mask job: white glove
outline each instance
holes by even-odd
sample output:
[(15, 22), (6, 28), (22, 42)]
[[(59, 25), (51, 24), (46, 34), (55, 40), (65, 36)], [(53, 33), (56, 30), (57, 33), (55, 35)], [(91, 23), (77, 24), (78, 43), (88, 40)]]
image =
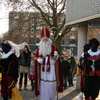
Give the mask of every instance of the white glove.
[(57, 56), (58, 54), (58, 52), (56, 51), (54, 51), (54, 56)]
[(42, 64), (43, 62), (43, 60), (41, 59), (37, 59), (38, 63)]

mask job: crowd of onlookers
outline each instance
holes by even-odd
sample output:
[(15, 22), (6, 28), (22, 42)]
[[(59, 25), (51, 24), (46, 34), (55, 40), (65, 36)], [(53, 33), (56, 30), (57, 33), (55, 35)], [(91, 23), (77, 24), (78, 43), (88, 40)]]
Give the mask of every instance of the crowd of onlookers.
[[(35, 52), (31, 52), (28, 46), (29, 45), (24, 45), (26, 46), (22, 49), (24, 50), (21, 50), (20, 55), (18, 59), (19, 59), (19, 84), (18, 82), (19, 86), (19, 90), (23, 89), (22, 88), (22, 85), (24, 85), (24, 87), (25, 90), (29, 89), (27, 87), (27, 84), (28, 76), (31, 82), (31, 86), (33, 91), (34, 89), (34, 84), (35, 74), (34, 70), (35, 70), (34, 66)], [(72, 53), (70, 49), (66, 50), (66, 52), (62, 52), (61, 56), (60, 57), (62, 69), (63, 79), (63, 84), (65, 90), (68, 86), (69, 87), (74, 86), (73, 81), (73, 79), (76, 73), (77, 69), (77, 67), (75, 59), (72, 55)], [(23, 76), (24, 78), (24, 84), (23, 83)]]
[(72, 53), (70, 49), (69, 49), (64, 52), (62, 52), (61, 56), (60, 60), (61, 59), (62, 70), (63, 76), (63, 82), (64, 86), (63, 84), (64, 88), (65, 90), (68, 86), (69, 84), (69, 88), (70, 87), (74, 85), (73, 83), (73, 79), (76, 73), (77, 69), (77, 67), (75, 59), (72, 55)]
[[(28, 45), (23, 46), (25, 47), (20, 51), (20, 56), (18, 57), (19, 65), (19, 76), (18, 80), (19, 79), (17, 83), (18, 83), (19, 89), (20, 92), (21, 90), (23, 85), (24, 85), (24, 89), (26, 90), (28, 89), (27, 87), (28, 77), (31, 82), (32, 92), (34, 89), (34, 84), (35, 74), (34, 69), (35, 71), (34, 66), (35, 52), (31, 52), (31, 50), (30, 50)], [(60, 55), (61, 64), (62, 68), (63, 80), (63, 85), (65, 90), (68, 86), (70, 87), (74, 85), (73, 83), (73, 79), (76, 73), (77, 69), (75, 58), (72, 56), (72, 53), (70, 49), (67, 50)]]
[[(79, 60), (78, 69), (77, 71), (77, 65), (75, 60), (70, 49), (68, 49), (65, 51), (60, 55), (56, 47), (57, 46), (52, 45), (52, 41), (49, 39), (50, 35), (50, 33), (48, 29), (47, 28), (43, 28), (41, 32), (41, 36), (42, 38), (39, 44), (39, 48), (35, 51), (37, 52), (32, 52), (27, 44), (24, 45), (23, 49), (19, 52), (19, 56), (16, 55), (16, 50), (14, 49), (13, 51), (12, 47), (8, 41), (4, 41), (1, 43), (0, 56), (0, 72), (2, 73), (1, 90), (1, 95), (3, 98), (3, 100), (10, 100), (8, 99), (12, 97), (12, 89), (16, 86), (17, 82), (19, 86), (19, 91), (23, 90), (22, 89), (23, 84), (24, 85), (24, 89), (27, 90), (27, 86), (28, 78), (30, 79), (32, 88), (32, 92), (35, 88), (35, 92), (36, 96), (39, 95), (39, 90), (40, 92), (40, 100), (48, 100), (56, 100), (57, 94), (57, 92), (63, 92), (63, 88), (66, 89), (67, 87), (71, 87), (74, 86), (73, 79), (75, 75), (81, 75), (81, 83), (80, 81), (81, 90), (80, 95), (78, 100), (83, 100), (83, 93), (85, 97), (85, 100), (94, 100), (98, 97), (100, 86), (100, 51), (98, 48), (99, 44), (100, 45), (99, 41), (95, 38), (91, 39), (89, 42), (89, 44), (85, 44), (83, 48), (83, 52)], [(79, 69), (82, 73), (78, 73)], [(35, 86), (34, 85), (34, 79), (35, 81)], [(46, 35), (46, 31), (47, 33), (47, 38)]]
[[(33, 91), (35, 87), (34, 85), (35, 75), (35, 68), (34, 64), (35, 56), (35, 52), (32, 52), (29, 47), (28, 45), (25, 45), (23, 49), (20, 52), (20, 53), (19, 57), (15, 56), (16, 52), (16, 50), (13, 51), (10, 46), (10, 44), (5, 42), (2, 47), (4, 47), (1, 50), (0, 55), (2, 55), (3, 54), (5, 58), (5, 55), (7, 55), (6, 61), (3, 57), (0, 63), (0, 64), (4, 67), (0, 69), (0, 71), (1, 71), (3, 75), (1, 76), (3, 76), (2, 80), (3, 80), (1, 84), (2, 84), (2, 88), (1, 92), (2, 90), (2, 94), (4, 89), (6, 93), (6, 88), (4, 87), (8, 85), (6, 84), (5, 83), (3, 87), (3, 84), (7, 81), (8, 83), (10, 79), (10, 83), (9, 83), (10, 85), (13, 81), (18, 84), (18, 90), (20, 91), (22, 90), (22, 86), (24, 86), (24, 90), (27, 90), (28, 88), (27, 89), (28, 77), (31, 82), (31, 86), (32, 90)], [(61, 66), (62, 70), (63, 80), (63, 86), (65, 90), (68, 86), (70, 87), (74, 85), (73, 83), (73, 79), (75, 74), (77, 70), (77, 68), (76, 64), (75, 59), (72, 55), (72, 53), (70, 49), (68, 49), (68, 50), (60, 55)], [(3, 100), (9, 100), (7, 99), (9, 98), (4, 96)], [(6, 79), (5, 76), (5, 71), (7, 74), (10, 73), (12, 74), (6, 75)], [(13, 69), (9, 67), (11, 64), (11, 67), (15, 67), (15, 69)], [(11, 75), (12, 79), (9, 78)], [(15, 59), (15, 61), (12, 60)], [(4, 51), (4, 55), (3, 53)], [(10, 89), (9, 91), (11, 91)]]
[[(65, 90), (67, 87), (71, 87), (74, 86), (73, 79), (75, 75), (81, 75), (81, 80), (80, 84), (81, 88), (80, 96), (79, 100), (83, 100), (80, 98), (83, 98), (83, 92), (85, 96), (85, 100), (96, 100), (94, 99), (98, 97), (99, 90), (100, 88), (100, 67), (99, 69), (100, 63), (100, 50), (98, 49), (99, 43), (97, 39), (94, 38), (89, 41), (89, 44), (85, 44), (83, 50), (83, 52), (79, 60), (78, 69), (77, 71), (77, 65), (75, 59), (72, 55), (72, 53), (70, 49), (67, 50), (60, 55), (60, 59), (62, 71), (62, 74), (59, 74), (63, 76), (63, 84), (62, 86)], [(8, 96), (4, 96), (6, 95), (4, 94), (8, 95), (9, 92), (9, 97), (11, 97), (11, 89), (14, 87), (10, 88), (9, 89), (9, 85), (12, 83), (16, 84), (17, 82), (19, 86), (19, 90), (21, 91), (23, 85), (24, 85), (24, 89), (27, 90), (27, 86), (28, 78), (30, 79), (31, 83), (32, 91), (33, 91), (35, 87), (34, 85), (35, 73), (36, 75), (35, 70), (34, 61), (36, 56), (35, 52), (31, 52), (28, 45), (25, 45), (23, 49), (20, 52), (20, 56), (18, 57), (16, 56), (14, 51), (11, 48), (10, 44), (6, 42), (4, 42), (0, 45), (2, 45), (2, 49), (0, 49), (0, 70), (2, 73), (1, 93), (3, 100), (8, 100)], [(44, 73), (43, 65), (42, 68), (42, 69)], [(54, 56), (57, 58), (58, 58), (58, 56)], [(46, 72), (47, 73), (48, 69)], [(47, 66), (46, 68), (48, 68)], [(23, 78), (24, 76), (24, 80)], [(55, 54), (55, 51), (54, 52)]]

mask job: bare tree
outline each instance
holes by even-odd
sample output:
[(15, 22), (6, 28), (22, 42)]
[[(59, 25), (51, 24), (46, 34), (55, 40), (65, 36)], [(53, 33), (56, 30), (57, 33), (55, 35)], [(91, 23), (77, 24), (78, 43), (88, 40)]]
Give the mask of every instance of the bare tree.
[(70, 31), (71, 27), (64, 27), (66, 20), (65, 10), (66, 4), (66, 0), (42, 0), (44, 1), (39, 0), (37, 3), (37, 0), (28, 0), (33, 7), (34, 7), (41, 13), (42, 17), (46, 24), (47, 27), (48, 25), (50, 29), (51, 29), (54, 36), (54, 43), (57, 47), (60, 52), (61, 52), (61, 40), (64, 36), (66, 34)]
[(14, 0), (11, 0), (7, 3), (11, 4), (9, 5), (12, 6), (13, 10), (19, 11), (19, 10), (36, 12), (40, 13), (42, 17), (42, 19), (44, 22), (42, 26), (42, 27), (47, 26), (51, 31), (54, 37), (54, 43), (57, 47), (61, 54), (61, 40), (64, 36), (66, 34), (71, 30), (71, 27), (66, 27), (64, 26), (66, 21), (65, 6), (66, 8), (66, 0), (16, 0), (18, 1)]

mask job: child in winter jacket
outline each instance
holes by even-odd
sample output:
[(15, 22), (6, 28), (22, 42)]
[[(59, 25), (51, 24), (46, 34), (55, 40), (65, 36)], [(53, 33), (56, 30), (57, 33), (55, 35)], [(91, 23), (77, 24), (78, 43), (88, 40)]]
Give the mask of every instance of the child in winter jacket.
[(32, 51), (31, 58), (30, 71), (30, 77), (32, 90), (33, 92), (34, 88), (34, 82), (35, 76), (34, 69), (35, 71), (34, 67), (34, 63), (35, 53), (33, 52)]
[(71, 67), (68, 61), (66, 60), (68, 60), (68, 56), (64, 56), (64, 59), (61, 64), (62, 64), (62, 71), (63, 75), (64, 85), (63, 84), (64, 88), (65, 90), (67, 86), (67, 81), (70, 79)]

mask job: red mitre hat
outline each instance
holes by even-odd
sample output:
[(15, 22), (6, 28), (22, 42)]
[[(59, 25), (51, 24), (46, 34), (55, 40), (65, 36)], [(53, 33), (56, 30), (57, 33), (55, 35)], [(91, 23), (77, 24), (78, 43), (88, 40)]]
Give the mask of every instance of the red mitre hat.
[(49, 38), (50, 36), (50, 32), (47, 28), (43, 28), (41, 31), (41, 38), (45, 37)]

